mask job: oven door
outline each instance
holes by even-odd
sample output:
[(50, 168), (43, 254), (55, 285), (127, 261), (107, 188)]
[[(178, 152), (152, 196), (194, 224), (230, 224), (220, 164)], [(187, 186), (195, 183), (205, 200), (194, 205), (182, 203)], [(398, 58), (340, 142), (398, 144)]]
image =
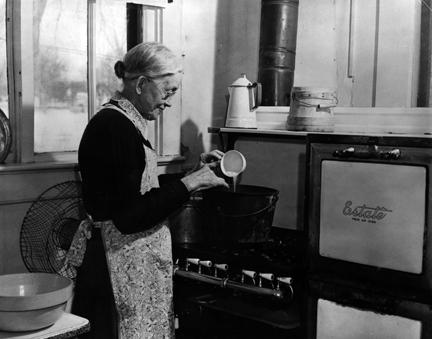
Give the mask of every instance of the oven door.
[(363, 282), (368, 281), (386, 288), (407, 289), (423, 294), (427, 297), (431, 297), (431, 233), (428, 229), (431, 220), (430, 205), (430, 182), (429, 178), (432, 161), (431, 139), (420, 138), (323, 135), (310, 135), (308, 141), (308, 198), (307, 223), (308, 233), (309, 267), (311, 272), (330, 278), (334, 277)]
[(432, 337), (431, 319), (432, 311), (429, 305), (405, 299), (391, 297), (387, 295), (374, 293), (369, 290), (354, 289), (346, 286), (314, 280), (309, 280), (309, 293), (307, 299), (307, 339), (355, 339), (359, 338), (366, 339), (388, 338), (397, 339), (424, 339)]

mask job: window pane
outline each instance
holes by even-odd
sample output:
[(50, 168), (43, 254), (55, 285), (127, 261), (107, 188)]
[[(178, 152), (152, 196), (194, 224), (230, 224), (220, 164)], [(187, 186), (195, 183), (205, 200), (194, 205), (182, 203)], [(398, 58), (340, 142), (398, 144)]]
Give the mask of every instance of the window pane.
[(82, 133), (88, 119), (87, 60), (87, 0), (33, 0), (34, 10), (34, 53), (35, 129), (34, 134), (35, 152), (68, 151), (77, 150)]
[[(148, 6), (142, 6), (142, 31), (143, 41), (148, 42), (154, 41), (161, 42), (162, 40), (162, 21), (161, 19), (162, 11), (160, 8)], [(159, 155), (161, 155), (164, 153), (162, 140), (158, 139), (162, 136), (160, 134), (160, 127), (163, 126), (164, 117), (166, 114), (162, 113), (156, 121), (149, 122), (149, 131), (148, 138), (152, 144), (156, 149)]]
[(116, 77), (114, 71), (114, 65), (117, 60), (122, 60), (123, 56), (126, 51), (126, 38), (127, 34), (126, 27), (126, 3), (121, 0), (101, 0), (97, 2), (96, 19), (96, 90), (97, 94), (96, 105), (100, 105), (107, 102), (114, 92), (121, 88), (121, 80)]
[(161, 41), (161, 20), (160, 22), (161, 9), (147, 6), (143, 6), (143, 41)]
[(6, 0), (0, 0), (0, 108), (8, 117), (8, 95), (7, 72), (7, 67), (6, 44), (6, 23), (5, 19), (6, 13), (5, 14), (6, 8)]

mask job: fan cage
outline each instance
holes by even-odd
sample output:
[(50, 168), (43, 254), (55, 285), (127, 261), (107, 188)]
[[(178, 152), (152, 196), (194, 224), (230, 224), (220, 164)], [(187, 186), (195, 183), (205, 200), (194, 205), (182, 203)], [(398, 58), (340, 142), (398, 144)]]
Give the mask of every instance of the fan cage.
[(86, 218), (82, 197), (82, 189), (80, 181), (67, 181), (53, 186), (44, 191), (30, 207), (24, 218), (20, 234), (20, 243), (21, 255), (25, 265), (30, 272), (43, 272), (56, 273), (73, 279), (76, 274), (75, 269), (65, 264), (66, 255), (76, 230), (82, 220)]

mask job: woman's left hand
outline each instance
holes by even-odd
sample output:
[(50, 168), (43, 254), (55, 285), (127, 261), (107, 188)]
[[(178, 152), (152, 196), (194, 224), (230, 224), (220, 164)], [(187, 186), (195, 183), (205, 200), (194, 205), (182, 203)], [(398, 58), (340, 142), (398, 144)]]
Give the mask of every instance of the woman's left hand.
[(199, 165), (196, 167), (200, 168), (205, 165), (207, 164), (210, 168), (214, 168), (218, 166), (224, 154), (225, 153), (219, 150), (212, 150), (212, 151), (200, 154), (200, 158)]

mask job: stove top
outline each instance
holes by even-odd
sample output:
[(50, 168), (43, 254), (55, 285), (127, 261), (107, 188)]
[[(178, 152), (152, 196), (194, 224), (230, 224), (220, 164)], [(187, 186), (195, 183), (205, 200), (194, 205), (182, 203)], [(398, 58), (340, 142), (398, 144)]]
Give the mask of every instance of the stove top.
[[(250, 244), (240, 244), (225, 246), (210, 244), (173, 244), (173, 255), (175, 262), (175, 305), (176, 311), (184, 328), (189, 328), (186, 324), (190, 321), (190, 328), (196, 330), (197, 324), (203, 322), (203, 315), (210, 311), (212, 318), (225, 314), (231, 314), (236, 320), (227, 327), (237, 328), (237, 322), (241, 319), (252, 321), (254, 325), (248, 337), (255, 333), (257, 324), (267, 325), (266, 331), (272, 330), (283, 331), (281, 338), (286, 338), (286, 331), (297, 331), (300, 325), (299, 314), (302, 281), (304, 273), (303, 254), (306, 242), (303, 232), (275, 228), (267, 242)], [(217, 325), (211, 332), (218, 330), (221, 325)], [(208, 333), (208, 323), (204, 327)], [(274, 334), (273, 338), (280, 338)]]
[(194, 283), (206, 284), (220, 289), (231, 290), (234, 294), (251, 295), (290, 303), (294, 295), (294, 290), (298, 284), (304, 271), (303, 260), (304, 237), (301, 232), (275, 229), (268, 241), (261, 243), (240, 243), (233, 245), (225, 246), (210, 244), (175, 244), (173, 251), (175, 263), (175, 277)]

